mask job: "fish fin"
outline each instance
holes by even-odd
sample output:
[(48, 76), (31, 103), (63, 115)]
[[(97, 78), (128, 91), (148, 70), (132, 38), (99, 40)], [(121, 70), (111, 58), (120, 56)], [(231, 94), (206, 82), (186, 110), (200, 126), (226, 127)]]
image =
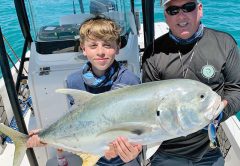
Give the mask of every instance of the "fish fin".
[(158, 142), (153, 144), (147, 145), (146, 154), (146, 159), (150, 159), (151, 156), (157, 151), (161, 144), (161, 142)]
[(63, 88), (64, 89), (56, 89), (56, 92), (59, 93), (60, 93), (72, 96), (74, 100), (74, 104), (82, 106), (85, 103), (91, 100), (95, 95), (96, 94), (92, 94), (88, 92), (80, 90)]
[(94, 155), (87, 153), (77, 153), (77, 155), (79, 155), (82, 159), (83, 161), (82, 166), (94, 166), (100, 158), (99, 156)]
[(130, 85), (119, 83), (120, 84), (116, 84), (113, 88), (112, 90), (121, 89), (121, 88), (130, 87)]
[(124, 133), (130, 133), (134, 135), (142, 135), (142, 134), (147, 132), (151, 132), (153, 129), (152, 127), (146, 124), (141, 123), (137, 122), (129, 122), (127, 123), (118, 124), (115, 126), (111, 126), (111, 128), (108, 128), (100, 133), (97, 134), (97, 136), (98, 136), (109, 133), (116, 132), (122, 132), (122, 135), (124, 135)]
[(26, 152), (27, 147), (26, 144), (28, 137), (28, 135), (26, 135), (15, 130), (7, 126), (2, 123), (0, 123), (0, 132), (1, 132), (6, 135), (10, 137), (13, 141), (15, 145), (15, 149), (14, 156), (13, 166), (19, 166), (21, 163)]

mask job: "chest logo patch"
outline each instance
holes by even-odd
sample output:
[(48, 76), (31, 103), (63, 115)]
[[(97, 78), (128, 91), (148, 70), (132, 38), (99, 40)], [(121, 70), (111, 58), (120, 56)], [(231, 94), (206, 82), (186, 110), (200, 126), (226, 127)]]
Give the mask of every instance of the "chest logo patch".
[(213, 78), (216, 72), (215, 68), (213, 67), (215, 66), (210, 65), (206, 65), (202, 67), (201, 72), (202, 76), (208, 79), (212, 78), (212, 76)]

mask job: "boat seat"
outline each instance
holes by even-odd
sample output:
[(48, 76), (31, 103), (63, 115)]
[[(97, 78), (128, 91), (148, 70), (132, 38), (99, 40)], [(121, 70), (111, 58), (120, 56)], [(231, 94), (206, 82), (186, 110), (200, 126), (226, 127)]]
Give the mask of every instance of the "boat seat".
[[(68, 52), (78, 52), (80, 47), (79, 36), (79, 25), (60, 25), (62, 26), (56, 25), (58, 26), (45, 26), (41, 28), (40, 28), (36, 42), (35, 41), (36, 47), (36, 51), (40, 54), (52, 54)], [(128, 37), (128, 33), (127, 33), (121, 36), (121, 48), (125, 47), (127, 44)]]

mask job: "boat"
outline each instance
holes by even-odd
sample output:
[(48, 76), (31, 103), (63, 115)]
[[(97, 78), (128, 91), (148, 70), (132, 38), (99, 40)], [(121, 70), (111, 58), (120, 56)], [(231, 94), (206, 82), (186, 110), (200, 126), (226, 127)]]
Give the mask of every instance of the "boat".
[[(40, 1), (37, 3), (31, 0), (26, 1), (22, 0), (14, 0), (14, 2), (20, 26), (25, 39), (23, 46), (21, 61), (16, 64), (18, 68), (18, 72), (14, 69), (9, 67), (4, 46), (4, 42), (0, 41), (1, 55), (3, 77), (0, 82), (1, 106), (1, 122), (16, 128), (20, 131), (27, 134), (28, 131), (38, 128), (45, 128), (65, 114), (69, 111), (69, 106), (66, 97), (60, 94), (55, 93), (55, 89), (66, 87), (65, 82), (67, 75), (79, 69), (87, 61), (79, 48), (79, 38), (78, 31), (80, 26), (83, 21), (96, 14), (102, 14), (116, 21), (122, 29), (121, 36), (121, 48), (117, 60), (128, 68), (140, 77), (141, 75), (141, 56), (145, 48), (157, 37), (167, 33), (169, 29), (165, 22), (154, 22), (154, 3), (158, 3), (153, 0), (142, 0), (142, 18), (139, 12), (135, 10), (135, 0), (124, 1), (122, 0), (87, 0), (57, 1)], [(220, 125), (218, 135), (221, 145), (221, 149), (225, 157), (226, 166), (234, 166), (240, 163), (240, 145), (240, 123), (235, 115)], [(32, 165), (48, 166), (57, 164), (56, 149), (49, 147), (28, 149), (21, 165), (23, 166)], [(12, 165), (14, 149), (14, 144), (5, 136), (0, 133), (0, 163), (5, 166)], [(46, 17), (44, 24), (38, 19), (41, 18), (40, 6), (48, 7), (48, 3), (54, 3), (56, 9), (47, 9), (50, 11), (57, 11), (53, 16)], [(78, 156), (65, 152), (65, 156), (69, 162), (69, 165), (81, 165), (81, 160)], [(148, 155), (153, 154), (158, 146), (148, 149)]]

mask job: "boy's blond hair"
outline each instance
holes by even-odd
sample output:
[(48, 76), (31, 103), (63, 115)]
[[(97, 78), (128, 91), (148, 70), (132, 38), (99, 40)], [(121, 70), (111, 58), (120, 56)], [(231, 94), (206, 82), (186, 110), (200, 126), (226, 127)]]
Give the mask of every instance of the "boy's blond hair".
[(81, 25), (79, 33), (80, 35), (80, 45), (83, 45), (86, 40), (91, 39), (89, 40), (94, 40), (99, 39), (106, 42), (112, 42), (114, 41), (119, 45), (121, 41), (120, 40), (120, 34), (121, 30), (119, 26), (112, 20), (108, 18), (101, 16), (96, 16), (96, 17), (88, 19), (89, 20), (83, 21), (85, 22)]

